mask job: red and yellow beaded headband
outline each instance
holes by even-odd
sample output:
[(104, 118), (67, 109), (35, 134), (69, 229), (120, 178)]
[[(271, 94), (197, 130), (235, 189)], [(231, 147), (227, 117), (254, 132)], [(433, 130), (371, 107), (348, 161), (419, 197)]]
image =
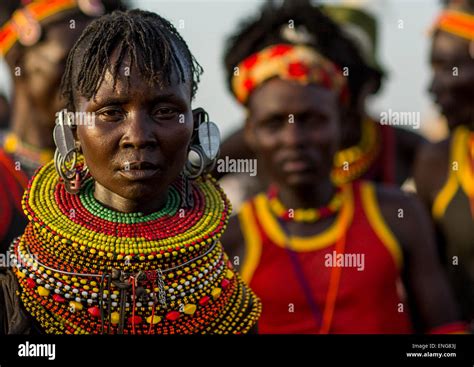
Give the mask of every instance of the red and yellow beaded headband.
[(446, 10), (440, 14), (435, 24), (435, 28), (469, 40), (474, 40), (474, 16), (467, 13), (462, 12), (453, 10)]
[(41, 29), (40, 22), (52, 16), (67, 10), (78, 8), (87, 15), (94, 16), (98, 16), (104, 14), (104, 8), (101, 0), (35, 0), (15, 11), (10, 19), (0, 30), (0, 55), (5, 56), (18, 40), (23, 46), (30, 46), (36, 44), (39, 40), (41, 36)]
[(268, 47), (244, 59), (238, 66), (232, 80), (232, 89), (238, 101), (245, 105), (247, 102), (250, 94), (260, 85), (271, 78), (278, 77), (284, 80), (290, 80), (298, 82), (304, 85), (312, 83), (317, 83), (329, 89), (334, 90), (338, 93), (342, 101), (346, 103), (348, 96), (348, 92), (346, 80), (341, 71), (336, 65), (310, 47), (301, 45), (277, 44)]

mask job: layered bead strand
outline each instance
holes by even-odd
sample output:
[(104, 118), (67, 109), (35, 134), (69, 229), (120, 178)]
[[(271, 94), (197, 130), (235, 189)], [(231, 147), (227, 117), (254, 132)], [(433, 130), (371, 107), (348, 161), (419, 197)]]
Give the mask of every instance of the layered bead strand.
[[(225, 255), (219, 240), (226, 227), (231, 208), (222, 190), (210, 176), (192, 182), (193, 208), (181, 209), (181, 184), (178, 180), (168, 190), (167, 202), (161, 210), (153, 214), (115, 212), (101, 205), (94, 197), (94, 182), (90, 177), (78, 196), (66, 192), (51, 163), (37, 172), (25, 193), (22, 205), (30, 221), (23, 235), (12, 244), (12, 261), (16, 262), (15, 271), (22, 289), (21, 296), (24, 307), (48, 333), (71, 333), (75, 334), (102, 333), (149, 334), (198, 333), (246, 333), (254, 326), (261, 312), (261, 302), (244, 284)], [(119, 282), (110, 276), (115, 271), (127, 276)]]

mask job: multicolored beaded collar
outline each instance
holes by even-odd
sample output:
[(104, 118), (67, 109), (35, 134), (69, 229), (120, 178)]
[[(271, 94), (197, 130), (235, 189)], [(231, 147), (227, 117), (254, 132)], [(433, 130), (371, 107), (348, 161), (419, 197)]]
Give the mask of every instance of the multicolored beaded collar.
[(333, 169), (331, 173), (332, 180), (336, 185), (340, 185), (354, 181), (364, 175), (369, 169), (376, 159), (381, 149), (381, 139), (379, 130), (376, 122), (369, 118), (364, 120), (363, 119), (361, 139), (358, 144), (339, 151), (335, 154)]
[(261, 311), (260, 301), (244, 283), (234, 270), (223, 250), (219, 240), (226, 227), (231, 208), (225, 195), (211, 176), (199, 178), (192, 183), (194, 207), (181, 209), (181, 184), (180, 179), (170, 187), (166, 206), (158, 212), (147, 215), (140, 213), (119, 213), (103, 207), (93, 196), (94, 184), (92, 177), (88, 179), (83, 190), (77, 195), (68, 194), (59, 179), (51, 162), (40, 169), (30, 182), (23, 199), (23, 208), (30, 221), (23, 235), (12, 244), (11, 253), (21, 290), (21, 299), (25, 308), (38, 322), (46, 333), (92, 334), (97, 333), (119, 334), (246, 333), (256, 324)]

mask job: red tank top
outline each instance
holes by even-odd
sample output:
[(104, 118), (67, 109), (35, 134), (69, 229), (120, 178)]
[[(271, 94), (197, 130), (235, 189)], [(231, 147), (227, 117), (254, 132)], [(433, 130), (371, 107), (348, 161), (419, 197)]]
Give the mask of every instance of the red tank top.
[[(383, 220), (377, 203), (374, 186), (367, 182), (356, 182), (343, 186), (344, 204), (331, 226), (320, 234), (308, 237), (291, 237), (290, 242), (269, 208), (266, 194), (261, 194), (245, 203), (239, 214), (239, 220), (246, 244), (245, 261), (242, 265), (242, 276), (262, 300), (263, 310), (258, 327), (260, 333), (322, 333), (310, 304), (308, 292), (323, 315), (327, 315), (328, 291), (333, 272), (339, 271), (339, 281), (331, 284), (335, 295), (330, 318), (326, 332), (335, 333), (411, 333), (411, 326), (407, 307), (400, 298), (400, 271), (402, 263), (402, 252), (393, 234)], [(336, 244), (345, 234), (345, 245), (342, 253), (335, 253)], [(302, 273), (307, 286), (306, 293), (301, 278)], [(295, 256), (300, 269), (295, 269)]]

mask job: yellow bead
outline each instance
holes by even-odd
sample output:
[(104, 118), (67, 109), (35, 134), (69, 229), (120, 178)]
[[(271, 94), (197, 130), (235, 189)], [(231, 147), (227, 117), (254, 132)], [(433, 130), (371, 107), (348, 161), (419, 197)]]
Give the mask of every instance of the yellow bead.
[(118, 324), (120, 320), (120, 314), (117, 312), (113, 312), (111, 315), (111, 323), (114, 325)]
[(69, 306), (75, 310), (73, 311), (79, 311), (83, 309), (83, 305), (81, 303), (74, 301), (70, 301)]
[(228, 279), (232, 279), (234, 276), (234, 274), (232, 270), (228, 269), (226, 273), (226, 278)]
[(190, 315), (194, 314), (196, 310), (196, 305), (192, 304), (186, 304), (183, 309), (185, 314)]
[(18, 277), (21, 278), (25, 278), (26, 276), (26, 274), (20, 271), (18, 271), (17, 274)]
[(222, 289), (217, 287), (212, 290), (211, 294), (214, 300), (216, 300), (221, 295), (222, 291)]
[(38, 293), (40, 296), (47, 297), (50, 293), (51, 292), (47, 289), (41, 286), (39, 287), (38, 288)]
[(148, 324), (156, 324), (160, 322), (161, 321), (161, 317), (156, 315), (155, 316), (154, 315), (152, 319), (152, 316), (149, 316), (146, 320)]

